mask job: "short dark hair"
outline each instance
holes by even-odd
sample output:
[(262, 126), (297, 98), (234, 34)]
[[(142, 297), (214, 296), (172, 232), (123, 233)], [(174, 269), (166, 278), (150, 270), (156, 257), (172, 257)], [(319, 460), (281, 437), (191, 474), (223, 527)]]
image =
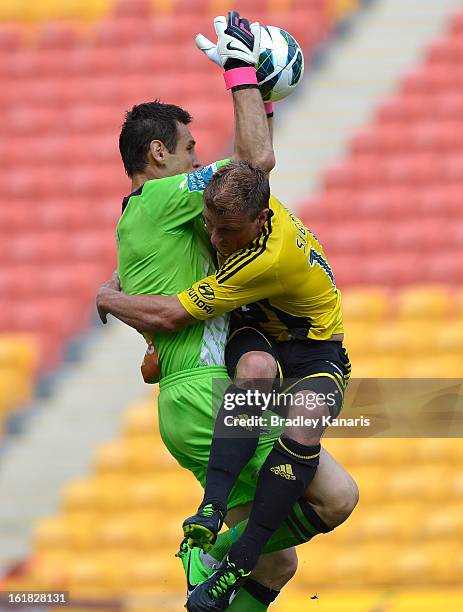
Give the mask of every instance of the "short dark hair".
[(126, 113), (119, 139), (119, 147), (126, 174), (132, 178), (136, 173), (143, 172), (148, 162), (147, 157), (150, 144), (153, 140), (160, 140), (166, 147), (171, 154), (175, 151), (178, 139), (177, 121), (186, 125), (191, 122), (191, 116), (187, 111), (175, 105), (162, 103), (158, 100), (137, 105)]
[(207, 186), (204, 192), (204, 199), (206, 207), (218, 215), (245, 213), (254, 220), (260, 212), (269, 206), (270, 192), (268, 174), (245, 161), (230, 162), (230, 163), (219, 168)]

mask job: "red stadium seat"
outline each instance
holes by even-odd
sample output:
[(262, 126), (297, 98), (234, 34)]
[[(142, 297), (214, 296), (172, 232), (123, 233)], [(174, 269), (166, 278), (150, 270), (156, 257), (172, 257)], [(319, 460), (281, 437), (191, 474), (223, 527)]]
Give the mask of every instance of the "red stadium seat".
[(0, 72), (3, 78), (12, 79), (20, 79), (31, 78), (37, 75), (39, 63), (39, 56), (35, 51), (20, 49), (10, 56), (0, 58)]
[(427, 258), (426, 263), (423, 267), (423, 280), (430, 282), (441, 283), (447, 283), (451, 284), (463, 282), (463, 267), (461, 255), (461, 246), (453, 251), (439, 252), (435, 252), (432, 257)]
[(24, 33), (24, 28), (20, 25), (10, 24), (6, 24), (2, 23), (0, 26), (0, 52), (10, 52), (18, 50), (20, 47), (23, 39)]
[(439, 215), (443, 217), (461, 217), (461, 204), (463, 200), (463, 187), (456, 185), (440, 185), (431, 188), (419, 190), (416, 193), (418, 208), (418, 212), (424, 216)]
[(32, 106), (18, 106), (5, 116), (4, 128), (12, 137), (20, 136), (23, 134), (28, 136), (42, 134), (46, 133), (56, 126), (56, 115), (52, 110), (42, 109), (36, 109)]
[[(185, 20), (189, 20), (191, 16), (197, 17), (199, 14), (204, 20), (204, 16), (210, 13), (211, 4), (210, 0), (197, 0), (193, 3), (189, 0), (174, 0), (174, 10), (177, 15), (185, 15)], [(262, 2), (267, 0), (255, 0), (257, 5)]]
[(446, 37), (436, 40), (430, 47), (427, 52), (427, 60), (429, 64), (438, 64), (455, 63), (460, 62), (463, 58), (463, 45), (458, 40)]
[(117, 0), (113, 9), (113, 13), (114, 17), (123, 18), (148, 18), (151, 12), (152, 4), (151, 0)]
[(422, 256), (410, 252), (406, 250), (401, 252), (396, 251), (392, 252), (385, 258), (383, 253), (378, 257), (369, 257), (363, 266), (364, 284), (380, 284), (392, 286), (396, 286), (410, 283), (414, 281), (422, 259)]
[(400, 218), (415, 213), (417, 205), (415, 196), (416, 192), (412, 187), (392, 185), (387, 187), (374, 187), (363, 190), (355, 201), (355, 211), (362, 216), (374, 218), (376, 217), (388, 219)]
[(77, 27), (68, 23), (60, 22), (46, 22), (40, 29), (38, 33), (37, 45), (39, 49), (47, 49), (60, 50), (73, 48), (79, 41), (80, 33)]
[(463, 94), (458, 91), (454, 91), (440, 95), (435, 99), (434, 106), (437, 115), (440, 118), (450, 121), (454, 120), (460, 122), (463, 115)]
[(95, 28), (93, 40), (94, 44), (99, 47), (122, 47), (130, 45), (135, 39), (140, 44), (150, 44), (152, 41), (149, 23), (146, 19), (132, 18), (119, 19), (107, 20), (101, 21)]
[(460, 11), (453, 16), (451, 24), (451, 32), (455, 37), (459, 37), (463, 35), (463, 11)]
[(443, 157), (440, 164), (441, 173), (440, 177), (445, 183), (450, 182), (460, 185), (463, 183), (463, 152)]
[(364, 267), (365, 260), (363, 256), (357, 255), (344, 255), (335, 253), (331, 256), (329, 252), (327, 255), (329, 259), (335, 278), (337, 286), (342, 289), (346, 286), (358, 286), (365, 284)]
[(431, 154), (421, 153), (389, 157), (377, 164), (377, 168), (386, 184), (394, 185), (401, 184), (412, 186), (416, 184), (423, 184), (434, 181), (438, 178), (439, 170), (437, 164), (437, 157)]
[(74, 132), (79, 134), (86, 133), (108, 132), (108, 130), (114, 129), (114, 133), (118, 135), (118, 128), (121, 122), (121, 114), (120, 107), (110, 107), (89, 105), (83, 106), (79, 105), (68, 110), (63, 117), (64, 121), (61, 127), (62, 131), (67, 131)]
[(442, 249), (447, 243), (449, 238), (448, 235), (447, 223), (439, 217), (435, 219), (430, 218), (418, 219), (414, 222), (396, 222), (391, 229), (389, 243), (390, 248), (398, 251), (421, 252), (423, 255), (431, 249)]

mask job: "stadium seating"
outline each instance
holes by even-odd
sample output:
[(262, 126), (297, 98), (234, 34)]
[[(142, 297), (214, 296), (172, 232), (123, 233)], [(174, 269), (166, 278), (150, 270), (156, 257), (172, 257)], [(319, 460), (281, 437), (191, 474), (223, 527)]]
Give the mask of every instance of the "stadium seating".
[[(114, 269), (114, 231), (122, 196), (129, 188), (118, 161), (117, 132), (125, 110), (136, 102), (162, 95), (191, 109), (203, 161), (226, 154), (225, 144), (231, 135), (230, 107), (213, 68), (190, 52), (188, 72), (179, 77), (174, 53), (162, 43), (189, 46), (194, 29), (201, 28), (205, 17), (229, 8), (224, 0), (185, 0), (49, 1), (39, 3), (19, 2), (1, 5), (0, 18), (16, 22), (0, 25), (0, 82), (0, 107), (4, 116), (0, 146), (5, 201), (0, 206), (0, 311), (0, 432), (5, 417), (29, 400), (36, 371), (49, 372), (61, 362), (66, 342), (89, 326), (95, 286)], [(326, 173), (323, 191), (306, 201), (303, 218), (322, 239), (344, 295), (347, 346), (353, 362), (353, 377), (462, 377), (463, 309), (461, 249), (463, 238), (463, 104), (461, 71), (463, 16), (460, 12), (451, 23), (449, 33), (431, 46), (424, 62), (377, 111), (374, 122), (353, 138), (348, 159)], [(108, 601), (128, 597), (153, 597), (146, 610), (181, 609), (182, 571), (173, 556), (179, 537), (178, 525), (199, 499), (199, 485), (169, 457), (159, 438), (152, 402), (128, 408), (122, 424), (123, 436), (98, 448), (90, 476), (70, 482), (62, 492), (60, 513), (37, 523), (33, 556), (17, 575), (4, 581), (3, 589), (69, 589), (76, 598)], [(301, 549), (300, 568), (309, 568), (310, 586), (364, 587), (459, 586), (463, 577), (463, 557), (454, 543), (463, 536), (463, 454), (460, 440), (423, 439), (327, 439), (326, 441), (327, 449), (352, 472), (361, 489), (361, 504), (345, 526)], [(234, 6), (287, 28), (300, 38), (309, 59), (311, 49), (329, 34), (337, 19), (347, 17), (358, 5), (358, 0), (267, 0), (241, 1)], [(307, 583), (296, 579), (291, 598), (280, 609), (291, 611), (307, 608)], [(360, 596), (351, 604), (333, 594), (332, 610), (359, 610)], [(168, 527), (160, 523), (159, 508), (172, 518)], [(203, 80), (216, 78), (217, 86), (204, 91)], [(175, 19), (178, 10), (190, 16), (184, 21)], [(379, 608), (377, 599), (364, 609)], [(179, 504), (179, 491), (184, 492), (184, 505)]]
[[(117, 146), (118, 131), (125, 110), (136, 102), (161, 96), (187, 106), (194, 118), (199, 152), (204, 163), (225, 154), (232, 130), (231, 105), (219, 81), (220, 75), (199, 53), (191, 52), (193, 34), (200, 30), (210, 33), (213, 13), (228, 7), (212, 0), (203, 0), (200, 6), (181, 0), (69, 0), (65, 2), (47, 0), (36, 5), (28, 2), (0, 3), (0, 81), (9, 85), (0, 89), (0, 104), (4, 118), (0, 148), (3, 164), (4, 203), (0, 205), (0, 221), (2, 273), (0, 283), (7, 288), (6, 309), (12, 310), (12, 299), (38, 303), (37, 312), (41, 312), (40, 300), (50, 298), (58, 274), (61, 293), (75, 300), (76, 333), (88, 327), (93, 290), (115, 267), (114, 229), (122, 197), (130, 188), (121, 168)], [(307, 50), (330, 31), (330, 23), (326, 0), (313, 0), (308, 3), (266, 0), (256, 3), (243, 0), (236, 7), (287, 26), (298, 35)], [(43, 326), (47, 313), (30, 318), (16, 313), (9, 327), (18, 330), (24, 329), (37, 334), (41, 348), (40, 371), (46, 373), (59, 363), (66, 342), (73, 336), (59, 321), (67, 316), (65, 311), (53, 306), (50, 310), (58, 320), (53, 329)], [(218, 85), (204, 90), (203, 80), (209, 78)], [(180, 52), (185, 73), (179, 78), (178, 56)], [(176, 11), (184, 12), (188, 19), (176, 19)], [(27, 273), (28, 282), (17, 276), (19, 272)], [(310, 29), (302, 27), (304, 20), (311, 24)]]
[[(128, 408), (122, 419), (122, 437), (101, 447), (95, 455), (93, 475), (70, 482), (63, 492), (60, 513), (56, 516), (38, 521), (34, 537), (34, 555), (25, 574), (5, 581), (8, 588), (69, 589), (73, 598), (107, 602), (122, 597), (156, 596), (160, 589), (166, 596), (177, 597), (182, 579), (181, 563), (173, 557), (179, 538), (179, 525), (185, 514), (199, 499), (199, 487), (189, 473), (180, 470), (163, 446), (159, 437), (154, 407), (151, 400)], [(463, 535), (463, 481), (461, 474), (463, 452), (459, 439), (365, 439), (347, 440), (327, 438), (325, 446), (355, 477), (362, 492), (361, 504), (346, 524), (331, 534), (317, 537), (310, 545), (300, 549), (300, 567), (310, 567), (310, 581), (314, 588), (327, 588), (335, 581), (337, 588), (407, 586), (456, 586), (461, 582), (463, 569), (455, 539)], [(308, 590), (303, 580), (296, 581), (292, 589), (293, 597)], [(171, 522), (165, 523), (166, 510), (170, 514)]]

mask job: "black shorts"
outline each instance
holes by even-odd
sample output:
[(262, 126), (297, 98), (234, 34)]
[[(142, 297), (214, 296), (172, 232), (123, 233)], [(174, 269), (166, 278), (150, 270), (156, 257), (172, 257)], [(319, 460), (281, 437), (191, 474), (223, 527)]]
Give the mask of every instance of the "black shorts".
[(294, 392), (304, 390), (309, 390), (315, 393), (333, 393), (336, 398), (336, 403), (333, 407), (332, 416), (337, 416), (342, 407), (344, 393), (350, 376), (351, 366), (347, 352), (340, 341), (329, 341), (308, 339), (280, 342), (268, 337), (258, 328), (250, 326), (238, 327), (231, 331), (225, 351), (225, 360), (230, 378), (234, 377), (239, 359), (245, 354), (252, 351), (260, 351), (265, 352), (273, 356), (277, 364), (278, 373), (276, 383), (280, 390), (285, 392), (289, 391)]

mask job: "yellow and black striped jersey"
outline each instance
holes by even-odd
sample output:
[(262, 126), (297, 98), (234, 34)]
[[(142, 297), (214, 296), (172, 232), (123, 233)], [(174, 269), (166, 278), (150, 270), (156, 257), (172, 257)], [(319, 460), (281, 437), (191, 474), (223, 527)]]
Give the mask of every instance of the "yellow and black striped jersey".
[(275, 197), (271, 196), (269, 204), (270, 212), (267, 220), (258, 236), (243, 249), (236, 252), (223, 261), (219, 261), (220, 266), (215, 275), (202, 279), (177, 296), (187, 311), (196, 319), (203, 320), (240, 308), (248, 321), (253, 320), (267, 333), (276, 340), (305, 339), (327, 340), (334, 334), (343, 333), (341, 306), (341, 293), (336, 286), (333, 274), (322, 247), (316, 238), (297, 217), (285, 208)]

